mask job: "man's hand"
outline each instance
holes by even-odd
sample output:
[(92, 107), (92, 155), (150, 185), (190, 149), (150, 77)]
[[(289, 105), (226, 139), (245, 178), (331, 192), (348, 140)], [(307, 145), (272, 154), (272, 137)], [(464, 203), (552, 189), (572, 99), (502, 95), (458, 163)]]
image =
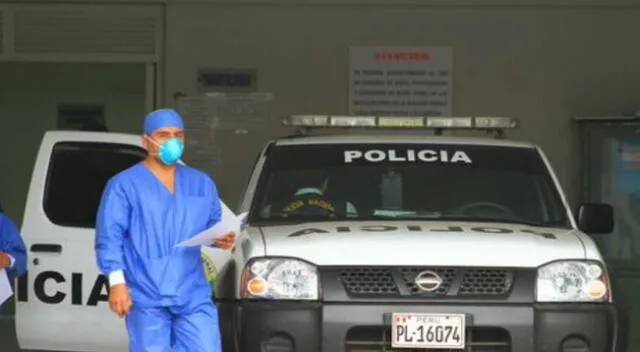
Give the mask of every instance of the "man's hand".
[(109, 305), (112, 311), (122, 317), (128, 314), (130, 310), (132, 305), (132, 301), (130, 296), (129, 291), (125, 284), (118, 284), (110, 287), (109, 292)]
[(8, 254), (4, 253), (5, 252), (0, 252), (0, 269), (4, 269), (10, 267), (11, 263), (11, 259)]
[(217, 247), (227, 250), (231, 248), (235, 245), (235, 240), (236, 234), (232, 232), (229, 233), (221, 237), (216, 239), (214, 242)]

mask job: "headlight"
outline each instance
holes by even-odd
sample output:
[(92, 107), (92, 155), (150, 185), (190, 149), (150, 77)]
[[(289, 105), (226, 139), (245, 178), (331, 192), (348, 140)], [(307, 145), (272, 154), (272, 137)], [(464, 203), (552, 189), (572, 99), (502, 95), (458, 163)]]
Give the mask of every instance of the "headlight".
[(243, 271), (241, 283), (241, 294), (242, 298), (257, 299), (290, 300), (317, 300), (319, 296), (318, 276), (316, 267), (310, 264), (300, 260), (285, 258), (259, 258), (249, 262)]
[(536, 291), (536, 300), (539, 302), (604, 302), (609, 300), (610, 296), (610, 290), (608, 276), (602, 265), (596, 262), (576, 261), (562, 261), (548, 264), (538, 269)]

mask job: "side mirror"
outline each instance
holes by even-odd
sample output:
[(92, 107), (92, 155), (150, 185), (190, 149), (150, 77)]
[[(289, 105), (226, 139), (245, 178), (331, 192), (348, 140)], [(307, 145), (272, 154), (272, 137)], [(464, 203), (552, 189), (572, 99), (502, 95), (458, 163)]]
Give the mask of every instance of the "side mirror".
[(614, 215), (613, 208), (610, 204), (596, 203), (584, 203), (579, 206), (576, 216), (579, 229), (587, 234), (607, 234), (613, 232), (614, 228)]

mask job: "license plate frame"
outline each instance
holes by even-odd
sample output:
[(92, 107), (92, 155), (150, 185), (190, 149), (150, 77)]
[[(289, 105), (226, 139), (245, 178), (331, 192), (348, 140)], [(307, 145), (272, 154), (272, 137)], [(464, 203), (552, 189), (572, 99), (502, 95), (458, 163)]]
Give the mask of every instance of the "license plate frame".
[[(465, 334), (467, 319), (466, 314), (430, 313), (391, 313), (391, 348), (420, 349), (428, 350), (435, 349), (464, 349), (466, 346), (466, 338)], [(404, 328), (406, 335), (411, 334), (411, 342), (403, 341), (398, 341)], [(449, 341), (433, 342), (438, 336), (441, 336), (440, 340), (447, 340)], [(427, 333), (431, 336), (432, 341), (427, 343)], [(454, 339), (455, 334), (459, 335), (459, 339)], [(398, 326), (403, 327), (398, 330)], [(421, 335), (416, 338), (416, 334)], [(452, 327), (447, 330), (446, 327)], [(445, 338), (448, 332), (448, 338)], [(418, 331), (421, 326), (422, 330)]]

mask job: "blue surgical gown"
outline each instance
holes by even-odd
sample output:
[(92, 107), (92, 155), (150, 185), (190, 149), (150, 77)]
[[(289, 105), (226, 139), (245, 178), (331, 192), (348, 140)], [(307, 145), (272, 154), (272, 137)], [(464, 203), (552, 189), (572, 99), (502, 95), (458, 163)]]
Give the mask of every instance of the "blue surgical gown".
[(8, 271), (9, 275), (14, 276), (22, 276), (26, 271), (26, 250), (25, 245), (18, 229), (14, 222), (4, 214), (0, 212), (0, 252), (3, 252), (11, 256), (14, 260), (13, 266)]
[(108, 181), (102, 196), (97, 216), (95, 249), (100, 270), (105, 276), (116, 270), (122, 270), (135, 307), (144, 308), (183, 306), (189, 302), (211, 300), (212, 291), (204, 271), (200, 247), (187, 247), (175, 248), (176, 244), (193, 236), (220, 221), (221, 209), (218, 193), (214, 181), (205, 173), (184, 165), (176, 165), (175, 192), (171, 193), (147, 167), (139, 163), (116, 175)]

